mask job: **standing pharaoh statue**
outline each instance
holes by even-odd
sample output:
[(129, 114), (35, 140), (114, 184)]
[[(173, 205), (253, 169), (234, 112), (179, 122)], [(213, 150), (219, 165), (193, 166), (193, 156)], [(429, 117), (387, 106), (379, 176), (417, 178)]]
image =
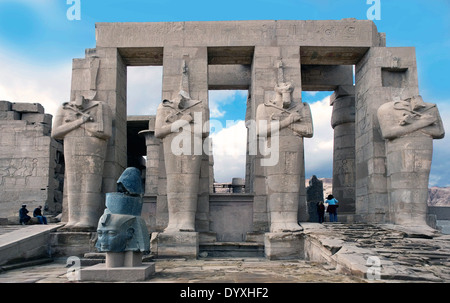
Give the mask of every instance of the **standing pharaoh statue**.
[(440, 115), (435, 104), (425, 103), (420, 95), (404, 100), (397, 100), (383, 104), (378, 110), (378, 117), (382, 135), (386, 142), (387, 171), (388, 179), (388, 189), (391, 213), (393, 213), (393, 220), (395, 224), (417, 226), (425, 226), (426, 222), (429, 176), (431, 167), (433, 148), (433, 139), (440, 139), (444, 137), (445, 133)]
[(195, 231), (195, 220), (197, 208), (198, 191), (203, 147), (203, 140), (208, 134), (203, 132), (203, 125), (202, 121), (206, 114), (202, 100), (192, 100), (189, 94), (187, 64), (183, 62), (183, 68), (181, 85), (181, 89), (177, 97), (173, 100), (163, 100), (157, 110), (155, 125), (155, 137), (162, 139), (164, 152), (164, 160), (167, 179), (167, 197), (169, 221), (167, 226), (164, 231), (169, 233), (186, 231), (191, 232)]
[(95, 230), (100, 215), (104, 207), (102, 191), (102, 185), (104, 162), (106, 155), (108, 141), (112, 134), (112, 115), (110, 107), (105, 102), (99, 101), (86, 100), (83, 96), (77, 96), (75, 100), (64, 104), (58, 109), (52, 131), (52, 138), (64, 140), (64, 153), (66, 174), (65, 185), (67, 189), (68, 221), (65, 228), (71, 230)]
[(277, 161), (269, 161), (264, 164), (266, 171), (266, 184), (268, 204), (268, 209), (270, 216), (270, 233), (302, 231), (302, 227), (298, 223), (299, 196), (301, 183), (301, 175), (304, 170), (303, 137), (313, 137), (312, 119), (309, 105), (305, 103), (292, 101), (293, 86), (281, 77), (282, 81), (275, 88), (276, 96), (275, 100), (259, 105), (256, 114), (256, 123), (259, 140), (267, 140), (266, 144), (276, 156), (270, 156)]

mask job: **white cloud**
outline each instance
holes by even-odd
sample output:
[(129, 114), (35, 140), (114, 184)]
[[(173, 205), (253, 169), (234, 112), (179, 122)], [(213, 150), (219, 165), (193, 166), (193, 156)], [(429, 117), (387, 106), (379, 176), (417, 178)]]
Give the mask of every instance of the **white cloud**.
[[(448, 101), (436, 102), (441, 117), (446, 131), (446, 136), (442, 139), (433, 141), (433, 157), (431, 170), (430, 175), (430, 180), (429, 182), (430, 186), (449, 187), (450, 185), (450, 173), (449, 169), (450, 165), (450, 160), (448, 150), (449, 145), (450, 147), (450, 138), (448, 134), (448, 130), (450, 129), (450, 120), (447, 118), (450, 117), (450, 100)], [(433, 103), (433, 101), (429, 101)]]
[(215, 90), (213, 91), (209, 91), (209, 95), (208, 100), (209, 98), (210, 116), (212, 118), (221, 118), (226, 115), (226, 111), (225, 111), (220, 108), (224, 105), (229, 104), (233, 102), (237, 96), (246, 96), (248, 91), (234, 90)]
[(232, 178), (236, 177), (245, 178), (246, 153), (247, 139), (247, 131), (244, 121), (238, 121), (230, 126), (225, 127), (221, 130), (215, 133), (210, 136), (212, 140), (214, 160), (214, 177), (217, 182), (231, 182)]
[(158, 106), (162, 100), (162, 66), (151, 66), (149, 67), (129, 67), (127, 70), (127, 115), (155, 115)]
[(72, 69), (71, 62), (68, 63), (54, 64), (43, 62), (29, 62), (20, 57), (16, 57), (11, 53), (0, 52), (0, 60), (1, 64), (0, 75), (0, 99), (13, 102), (39, 103), (44, 107), (46, 112), (55, 115), (58, 107), (64, 102), (68, 102), (70, 97), (71, 77)]
[[(305, 158), (305, 169), (313, 174), (317, 171), (329, 170), (332, 168), (333, 158), (333, 149), (334, 135), (331, 123), (332, 108), (329, 104), (330, 98), (329, 96), (320, 101), (310, 104), (311, 111), (313, 120), (314, 132), (313, 138), (304, 138)], [(320, 177), (331, 177), (329, 176), (317, 176)]]
[[(211, 135), (213, 142), (214, 170), (215, 180), (218, 182), (230, 182), (233, 177), (245, 178), (245, 173), (247, 137), (247, 132), (244, 121), (237, 121), (237, 123), (230, 125)], [(329, 104), (329, 96), (320, 101), (310, 104), (313, 119), (314, 129), (314, 137), (310, 139), (305, 138), (305, 161), (306, 171), (313, 173), (316, 171), (332, 171), (333, 155), (333, 145), (334, 135), (331, 126), (331, 122), (332, 108)]]

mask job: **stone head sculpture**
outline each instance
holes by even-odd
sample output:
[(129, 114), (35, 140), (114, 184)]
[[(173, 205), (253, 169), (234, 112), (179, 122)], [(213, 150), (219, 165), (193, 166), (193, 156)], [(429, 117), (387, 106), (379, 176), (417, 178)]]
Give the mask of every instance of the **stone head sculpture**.
[(97, 231), (98, 239), (96, 245), (97, 249), (101, 252), (115, 252), (136, 251), (147, 252), (150, 248), (148, 231), (145, 222), (141, 217), (143, 188), (140, 176), (140, 171), (136, 168), (127, 168), (117, 182), (117, 192), (106, 194), (106, 208), (99, 221)]

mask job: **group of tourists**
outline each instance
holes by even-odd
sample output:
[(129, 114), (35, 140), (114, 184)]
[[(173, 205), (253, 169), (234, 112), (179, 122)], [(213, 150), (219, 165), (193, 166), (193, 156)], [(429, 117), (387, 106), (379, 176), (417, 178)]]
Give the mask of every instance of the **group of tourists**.
[[(27, 224), (31, 219), (31, 218), (28, 214), (29, 212), (26, 207), (26, 204), (23, 204), (21, 209), (19, 211), (19, 223), (23, 225)], [(38, 219), (39, 223), (42, 224), (47, 224), (47, 219), (42, 213), (42, 206), (38, 206), (33, 212), (33, 217), (39, 218)]]
[(333, 195), (328, 195), (328, 196), (324, 203), (323, 201), (319, 201), (317, 205), (317, 210), (319, 218), (319, 223), (323, 223), (325, 220), (325, 212), (329, 213), (330, 220), (328, 221), (333, 222), (337, 222), (337, 209), (339, 206), (339, 200), (335, 199)]

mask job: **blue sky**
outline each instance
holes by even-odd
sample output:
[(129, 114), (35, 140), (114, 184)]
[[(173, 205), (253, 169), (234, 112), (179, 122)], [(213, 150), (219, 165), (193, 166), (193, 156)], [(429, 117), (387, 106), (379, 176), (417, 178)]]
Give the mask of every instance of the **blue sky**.
[[(39, 102), (52, 114), (57, 106), (69, 98), (70, 90), (71, 64), (73, 58), (83, 58), (85, 49), (95, 47), (95, 22), (136, 22), (181, 21), (251, 20), (338, 20), (344, 18), (367, 19), (367, 11), (373, 5), (372, 1), (362, 0), (315, 0), (199, 1), (81, 0), (80, 20), (68, 20), (67, 11), (78, 1), (54, 0), (0, 0), (0, 99), (15, 102)], [(448, 92), (450, 63), (450, 0), (379, 0), (381, 4), (380, 20), (375, 20), (379, 32), (387, 33), (387, 47), (412, 46), (416, 48), (420, 91), (425, 101), (437, 104), (447, 130), (449, 129), (450, 97)], [(315, 173), (319, 177), (331, 177), (332, 131), (325, 117), (331, 113), (326, 99), (327, 93), (305, 93), (302, 101), (310, 103), (317, 116), (314, 125), (316, 132), (315, 137), (305, 141), (306, 178)], [(160, 86), (161, 69), (149, 70), (129, 69), (129, 113), (151, 113), (160, 95), (153, 93)], [(245, 92), (212, 92), (210, 96), (220, 121), (231, 120), (236, 121), (243, 118), (246, 99)], [(447, 150), (449, 139), (435, 140), (432, 172), (429, 185), (450, 186), (450, 162)], [(243, 166), (235, 169), (227, 168), (230, 173), (242, 174)], [(154, 100), (144, 105), (139, 101), (145, 98)], [(223, 175), (223, 181), (231, 180), (232, 175)]]

